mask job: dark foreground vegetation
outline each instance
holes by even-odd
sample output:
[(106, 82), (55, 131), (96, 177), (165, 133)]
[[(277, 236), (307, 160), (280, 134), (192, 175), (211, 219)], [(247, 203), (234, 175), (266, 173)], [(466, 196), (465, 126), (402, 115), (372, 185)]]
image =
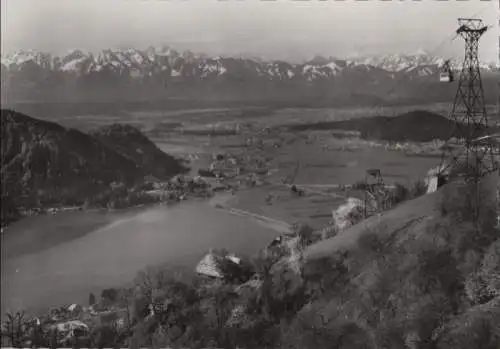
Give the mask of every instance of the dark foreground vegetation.
[(161, 151), (155, 144), (133, 127), (128, 125), (114, 125), (102, 127), (87, 134), (74, 129), (64, 128), (58, 124), (33, 118), (11, 110), (1, 110), (1, 166), (2, 196), (1, 215), (2, 226), (14, 221), (23, 215), (30, 214), (45, 207), (73, 206), (122, 207), (149, 202), (153, 199), (142, 193), (140, 189), (146, 175), (152, 175), (162, 180), (187, 170), (179, 160)]
[[(105, 290), (97, 302), (92, 294), (89, 301), (95, 309), (122, 309), (122, 322), (100, 316), (90, 320), (81, 315), (66, 313), (66, 320), (79, 319), (89, 324), (89, 334), (73, 337), (66, 345), (85, 347), (158, 347), (191, 348), (213, 347), (224, 348), (329, 348), (446, 349), (469, 348), (499, 349), (500, 342), (500, 232), (496, 223), (496, 208), (491, 201), (484, 200), (477, 204), (478, 210), (471, 209), (469, 198), (475, 187), (452, 182), (437, 192), (435, 215), (417, 229), (405, 229), (391, 232), (374, 230), (363, 236), (355, 247), (333, 253), (328, 257), (304, 260), (294, 264), (281, 249), (264, 252), (253, 258), (244, 258), (238, 276), (215, 280), (183, 274), (167, 268), (151, 268), (139, 274), (133, 287)], [(41, 326), (24, 321), (21, 314), (11, 314), (4, 326), (3, 336), (9, 345), (61, 346), (56, 332), (47, 330), (44, 324), (54, 323), (56, 317), (53, 313), (41, 318)], [(308, 231), (304, 229), (297, 233), (302, 242), (308, 240)], [(231, 264), (220, 263), (219, 268), (234, 276), (230, 269)], [(479, 212), (479, 219), (473, 223), (471, 212)], [(386, 229), (381, 224), (377, 229)]]

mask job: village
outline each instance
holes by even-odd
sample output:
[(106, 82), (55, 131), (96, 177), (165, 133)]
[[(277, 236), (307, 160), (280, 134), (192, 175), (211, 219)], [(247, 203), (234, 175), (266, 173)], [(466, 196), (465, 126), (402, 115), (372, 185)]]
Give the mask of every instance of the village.
[[(52, 308), (42, 316), (29, 317), (22, 313), (11, 314), (7, 324), (7, 332), (15, 334), (18, 330), (25, 334), (25, 338), (17, 338), (24, 346), (30, 346), (33, 338), (49, 338), (59, 346), (69, 346), (74, 344), (76, 339), (80, 341), (93, 335), (92, 329), (105, 327), (111, 329), (115, 334), (124, 333), (135, 325), (134, 315), (139, 311), (144, 311), (146, 320), (162, 314), (168, 311), (170, 305), (168, 301), (156, 302), (154, 291), (151, 297), (152, 303), (137, 302), (137, 297), (142, 291), (138, 285), (135, 289), (111, 288), (102, 291), (100, 297), (89, 294), (89, 305), (73, 304)], [(261, 274), (255, 271), (249, 261), (223, 250), (216, 251), (210, 250), (208, 254), (199, 262), (195, 269), (202, 286), (208, 288), (225, 280), (234, 285), (236, 294), (241, 294), (249, 288), (259, 288), (262, 284)], [(300, 250), (305, 246), (314, 242), (314, 238), (306, 228), (295, 234), (284, 234), (275, 238), (263, 249), (262, 253), (275, 261), (272, 271), (290, 266), (298, 268)], [(245, 307), (242, 305), (235, 308), (227, 321), (226, 326), (238, 326), (244, 319)]]
[[(367, 171), (367, 180), (359, 183), (343, 184), (330, 184), (329, 189), (335, 189), (335, 194), (310, 186), (295, 185), (296, 168), (289, 176), (273, 177), (273, 159), (269, 149), (278, 149), (285, 144), (291, 145), (295, 140), (275, 136), (265, 128), (246, 139), (247, 146), (241, 151), (213, 153), (203, 161), (208, 167), (198, 169), (198, 176), (178, 175), (165, 182), (152, 176), (145, 176), (141, 189), (149, 196), (157, 198), (159, 202), (166, 205), (194, 199), (208, 199), (218, 195), (234, 196), (240, 191), (273, 185), (280, 186), (286, 190), (291, 200), (299, 200), (310, 195), (332, 195), (340, 197), (344, 203), (332, 209), (328, 221), (321, 229), (315, 229), (303, 224), (289, 224), (284, 222), (282, 232), (270, 240), (261, 253), (274, 261), (272, 269), (288, 268), (300, 273), (302, 251), (308, 246), (318, 241), (327, 239), (340, 233), (356, 223), (373, 215), (379, 215), (404, 199), (395, 197), (397, 186), (384, 184), (381, 180), (380, 170), (374, 169)], [(25, 327), (45, 333), (52, 333), (58, 344), (64, 346), (71, 345), (76, 337), (80, 338), (89, 336), (92, 328), (107, 326), (113, 328), (117, 333), (130, 328), (132, 308), (138, 306), (130, 304), (120, 288), (104, 289), (100, 297), (89, 294), (89, 305), (73, 304), (51, 309), (45, 316), (25, 319), (24, 314), (18, 313), (10, 320), (13, 325), (22, 323)], [(253, 269), (249, 261), (229, 251), (210, 249), (197, 265), (194, 271), (207, 286), (227, 279), (235, 286), (235, 292), (242, 292), (247, 288), (261, 287), (261, 275)], [(437, 170), (433, 169), (412, 197), (434, 192), (438, 186)], [(230, 211), (234, 214), (254, 216), (255, 219), (274, 219), (235, 208), (226, 207), (223, 200), (214, 207)], [(151, 318), (168, 308), (168, 304), (156, 304), (152, 296), (153, 303), (143, 305)], [(238, 326), (241, 314), (245, 313), (244, 306), (234, 308), (233, 313), (227, 321), (227, 326)], [(261, 205), (271, 205), (276, 198), (275, 194), (269, 193)], [(65, 209), (50, 209), (47, 213), (55, 214)], [(349, 196), (354, 191), (358, 193), (357, 197)], [(369, 193), (364, 198), (360, 193)], [(314, 142), (308, 138), (307, 142)]]

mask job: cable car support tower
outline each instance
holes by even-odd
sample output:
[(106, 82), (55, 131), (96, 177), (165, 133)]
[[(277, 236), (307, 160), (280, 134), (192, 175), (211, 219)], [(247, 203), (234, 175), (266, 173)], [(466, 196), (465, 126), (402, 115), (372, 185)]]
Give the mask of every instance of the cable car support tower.
[(443, 149), (440, 172), (445, 174), (451, 168), (460, 168), (467, 182), (477, 184), (483, 176), (498, 170), (498, 156), (492, 144), (488, 137), (484, 137), (488, 127), (488, 118), (485, 105), (478, 53), (479, 41), (488, 28), (480, 19), (458, 18), (459, 27), (455, 33), (465, 41), (465, 56), (458, 83), (458, 87), (455, 97), (451, 115), (451, 119), (454, 123), (450, 137)]
[(385, 185), (380, 169), (369, 169), (366, 171), (364, 194), (363, 215), (365, 219), (373, 215), (381, 213), (385, 211), (388, 207), (388, 203), (389, 197), (387, 192), (385, 188)]

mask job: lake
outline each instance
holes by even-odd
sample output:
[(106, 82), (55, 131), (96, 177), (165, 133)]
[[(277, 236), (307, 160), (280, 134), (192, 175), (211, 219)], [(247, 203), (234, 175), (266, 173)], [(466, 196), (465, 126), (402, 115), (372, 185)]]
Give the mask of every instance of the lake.
[[(99, 294), (103, 288), (122, 285), (133, 280), (138, 271), (148, 266), (166, 263), (194, 270), (195, 265), (209, 248), (226, 248), (237, 253), (254, 254), (279, 233), (246, 217), (235, 216), (212, 207), (207, 202), (186, 202), (175, 206), (156, 206), (145, 209), (106, 213), (84, 212), (72, 212), (27, 218), (9, 227), (2, 243), (3, 252), (9, 251), (9, 245), (19, 254), (2, 253), (2, 311), (24, 309), (30, 312), (36, 312), (49, 307), (72, 303), (87, 304), (89, 292)], [(38, 249), (24, 247), (29, 245), (30, 238), (41, 244), (52, 234), (69, 234), (69, 238), (56, 245)], [(89, 231), (81, 233), (83, 225), (91, 227)], [(79, 234), (71, 236), (72, 232), (79, 230)], [(100, 223), (100, 228), (91, 226)]]

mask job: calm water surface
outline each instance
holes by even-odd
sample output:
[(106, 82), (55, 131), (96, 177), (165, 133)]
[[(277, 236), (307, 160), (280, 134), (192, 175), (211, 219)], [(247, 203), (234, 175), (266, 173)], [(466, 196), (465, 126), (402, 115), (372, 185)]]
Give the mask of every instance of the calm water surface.
[[(224, 247), (236, 252), (248, 254), (254, 253), (274, 237), (277, 233), (245, 217), (234, 216), (222, 211), (217, 210), (202, 202), (191, 202), (172, 207), (157, 206), (140, 211), (115, 214), (105, 226), (94, 230), (83, 236), (41, 251), (25, 254), (18, 257), (14, 256), (2, 261), (2, 310), (23, 308), (34, 311), (52, 306), (75, 302), (86, 304), (89, 292), (100, 294), (100, 289), (126, 283), (132, 280), (138, 271), (149, 265), (168, 263), (192, 269), (209, 247), (220, 248)], [(58, 223), (66, 213), (50, 217), (44, 216), (31, 218), (28, 224), (15, 225), (9, 229), (8, 234), (25, 234), (27, 230), (35, 230), (43, 223), (43, 230), (58, 229), (68, 229), (68, 225)], [(79, 212), (72, 215), (86, 215), (86, 212)], [(3, 249), (9, 249), (8, 240)]]

